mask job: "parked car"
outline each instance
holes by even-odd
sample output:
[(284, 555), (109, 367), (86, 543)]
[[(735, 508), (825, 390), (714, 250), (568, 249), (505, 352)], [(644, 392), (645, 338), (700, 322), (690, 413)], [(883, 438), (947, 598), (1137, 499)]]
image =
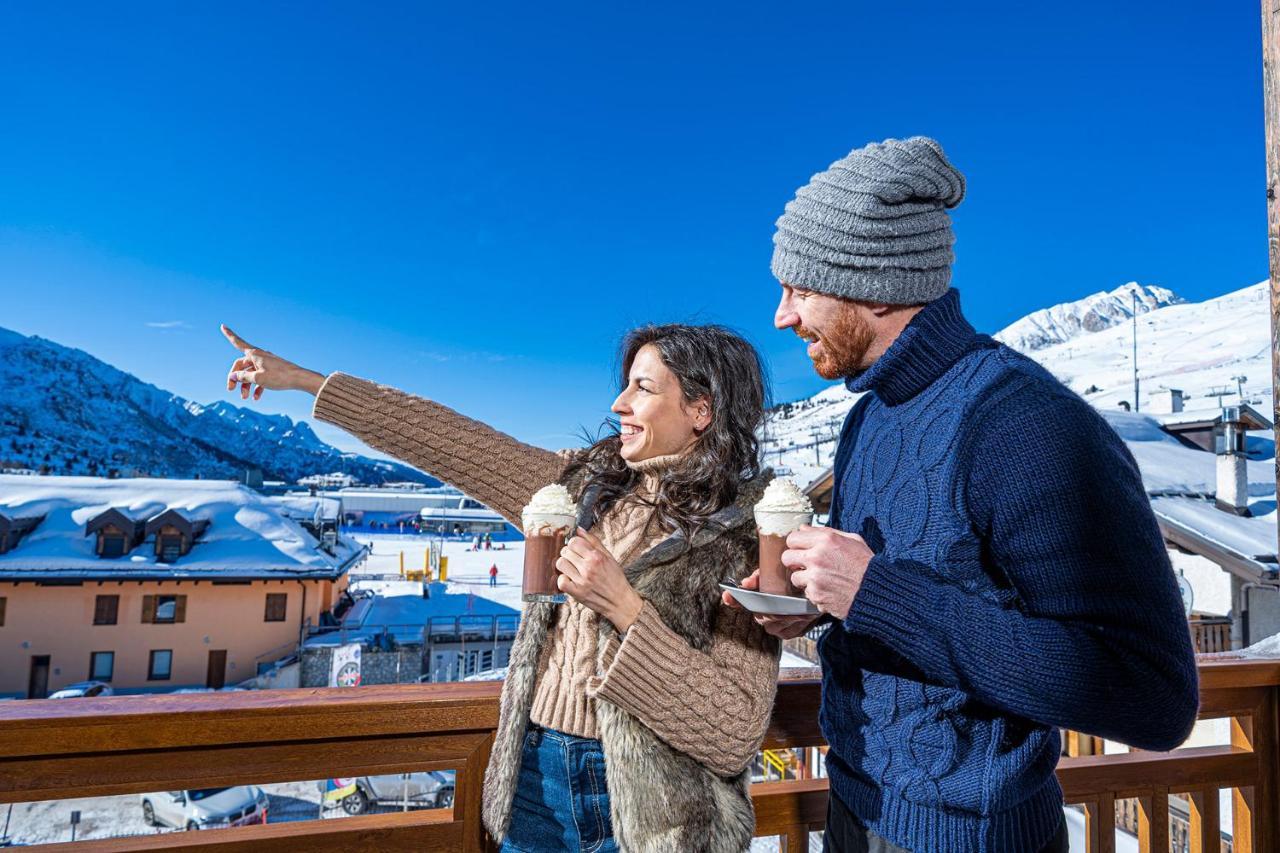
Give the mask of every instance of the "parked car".
[(337, 802), (347, 814), (356, 815), (363, 813), (373, 805), (400, 806), (404, 804), (414, 808), (447, 808), (453, 805), (455, 781), (453, 772), (441, 771), (426, 771), (409, 773), (359, 777), (354, 779), (355, 790)]
[(105, 682), (89, 680), (73, 683), (50, 694), (49, 698), (54, 699), (105, 696), (110, 696), (114, 694), (113, 688)]
[(267, 822), (268, 801), (264, 792), (256, 786), (235, 786), (142, 794), (141, 799), (144, 820), (150, 826), (168, 826), (188, 830), (197, 830), (220, 825), (238, 826)]

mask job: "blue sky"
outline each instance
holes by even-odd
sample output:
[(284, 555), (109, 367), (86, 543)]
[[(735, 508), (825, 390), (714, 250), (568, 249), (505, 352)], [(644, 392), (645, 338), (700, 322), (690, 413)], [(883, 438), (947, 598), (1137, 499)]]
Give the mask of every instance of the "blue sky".
[[(1266, 278), (1265, 188), (1259, 19), (1257, 4), (1081, 2), (1067, 7), (1029, 3), (567, 4), (35, 4), (8, 9), (0, 43), (0, 325), (81, 348), (152, 383), (203, 403), (221, 398), (232, 351), (216, 330), (225, 321), (250, 341), (323, 372), (343, 370), (425, 394), (539, 445), (570, 446), (581, 427), (597, 427), (615, 393), (614, 346), (627, 327), (646, 321), (720, 321), (740, 330), (766, 353), (779, 402), (821, 389), (797, 340), (770, 325), (778, 288), (768, 269), (773, 223), (796, 188), (851, 148), (890, 136), (933, 134), (968, 178), (969, 196), (953, 215), (958, 236), (955, 281), (974, 325), (991, 333), (1032, 310), (1137, 279), (1201, 300)], [(261, 408), (309, 418), (307, 397), (267, 393)], [(334, 428), (319, 433), (343, 448), (359, 446)]]

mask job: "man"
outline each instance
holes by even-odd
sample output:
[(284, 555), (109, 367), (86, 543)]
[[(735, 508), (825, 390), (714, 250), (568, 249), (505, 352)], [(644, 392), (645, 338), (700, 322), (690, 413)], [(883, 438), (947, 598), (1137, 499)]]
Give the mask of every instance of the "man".
[[(805, 339), (817, 373), (864, 394), (848, 415), (837, 450), (829, 528), (806, 527), (789, 536), (783, 563), (797, 569), (793, 580), (830, 623), (819, 644), (823, 667), (821, 726), (827, 742), (831, 790), (826, 851), (1067, 851), (1061, 793), (1054, 771), (1060, 750), (1059, 726), (1080, 730), (1151, 750), (1170, 750), (1184, 741), (1197, 715), (1198, 689), (1194, 656), (1171, 567), (1132, 455), (1099, 414), (1034, 362), (974, 331), (949, 285), (954, 243), (948, 212), (964, 197), (965, 181), (932, 139), (918, 137), (867, 145), (812, 178), (778, 219), (772, 270), (783, 286), (774, 324)], [(813, 626), (810, 620), (757, 617), (769, 632), (790, 638)]]

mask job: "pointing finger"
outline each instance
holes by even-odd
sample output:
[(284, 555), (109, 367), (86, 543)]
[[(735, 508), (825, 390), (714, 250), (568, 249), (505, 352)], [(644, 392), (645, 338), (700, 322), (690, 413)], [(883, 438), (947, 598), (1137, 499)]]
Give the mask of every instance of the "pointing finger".
[(232, 345), (241, 350), (246, 351), (253, 348), (248, 343), (241, 338), (224, 324), (220, 324), (220, 328), (224, 335)]

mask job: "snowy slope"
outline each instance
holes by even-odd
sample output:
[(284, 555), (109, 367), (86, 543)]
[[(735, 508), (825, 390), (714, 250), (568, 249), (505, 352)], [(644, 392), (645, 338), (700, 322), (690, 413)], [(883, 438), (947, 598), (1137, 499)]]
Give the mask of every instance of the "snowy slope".
[[(1187, 394), (1186, 411), (1216, 413), (1220, 402), (1230, 404), (1240, 401), (1234, 377), (1245, 376), (1243, 397), (1264, 413), (1271, 411), (1269, 318), (1269, 297), (1266, 282), (1199, 303), (1181, 302), (1154, 308), (1138, 318), (1138, 356), (1141, 413), (1151, 412), (1152, 394), (1163, 388), (1177, 388)], [(835, 435), (856, 397), (838, 383), (807, 399), (781, 405), (771, 412), (766, 423), (764, 449), (766, 462), (789, 473), (798, 484), (805, 485), (831, 465), (836, 443), (823, 437)], [(1116, 411), (1120, 401), (1133, 402), (1132, 330), (1129, 322), (1080, 335), (1066, 341), (1027, 352), (1064, 382), (1103, 412)], [(1177, 478), (1171, 470), (1162, 467), (1152, 478)], [(1229, 389), (1225, 397), (1208, 393)]]
[(1167, 289), (1130, 282), (1110, 292), (1102, 291), (1082, 299), (1039, 310), (1017, 321), (994, 335), (996, 339), (1024, 352), (1034, 351), (1124, 323), (1132, 318), (1135, 312), (1140, 315), (1185, 301)]
[(28, 337), (0, 327), (0, 467), (27, 468), (61, 474), (106, 476), (113, 470), (121, 476), (236, 478), (245, 467), (260, 467), (266, 478), (292, 481), (309, 474), (344, 471), (366, 482), (410, 481), (434, 484), (435, 480), (407, 466), (345, 453), (319, 440), (306, 422), (295, 422), (287, 416), (265, 414), (223, 401), (204, 406), (164, 391), (83, 352), (36, 336)]

